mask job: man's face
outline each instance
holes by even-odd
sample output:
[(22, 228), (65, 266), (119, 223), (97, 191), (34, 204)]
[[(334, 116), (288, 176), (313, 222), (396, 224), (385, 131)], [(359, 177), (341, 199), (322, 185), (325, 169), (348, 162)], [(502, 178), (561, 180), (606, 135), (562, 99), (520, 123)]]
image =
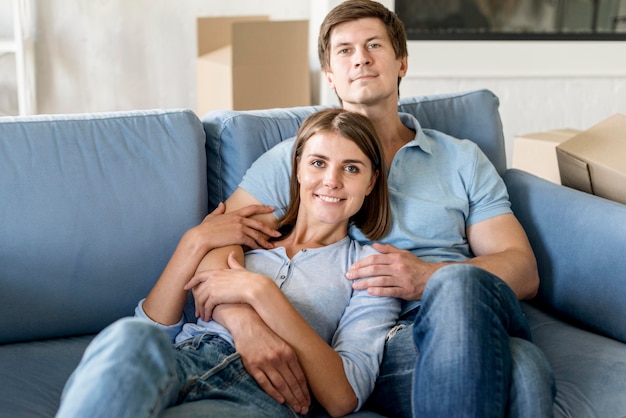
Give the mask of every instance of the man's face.
[(365, 105), (374, 105), (383, 100), (392, 100), (395, 105), (398, 99), (398, 77), (402, 77), (406, 74), (407, 64), (406, 56), (398, 60), (384, 25), (378, 18), (364, 18), (337, 25), (331, 32), (330, 43), (330, 53), (329, 68), (324, 72), (328, 82), (342, 100), (344, 108), (358, 111), (358, 107)]

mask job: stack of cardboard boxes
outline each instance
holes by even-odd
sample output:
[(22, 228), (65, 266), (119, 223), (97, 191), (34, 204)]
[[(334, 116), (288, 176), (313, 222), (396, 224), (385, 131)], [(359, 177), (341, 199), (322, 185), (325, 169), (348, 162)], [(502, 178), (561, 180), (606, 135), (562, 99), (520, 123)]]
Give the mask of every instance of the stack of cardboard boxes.
[(626, 204), (626, 115), (616, 114), (584, 131), (565, 129), (518, 136), (515, 138), (513, 156), (513, 167), (527, 171), (551, 181), (557, 183)]

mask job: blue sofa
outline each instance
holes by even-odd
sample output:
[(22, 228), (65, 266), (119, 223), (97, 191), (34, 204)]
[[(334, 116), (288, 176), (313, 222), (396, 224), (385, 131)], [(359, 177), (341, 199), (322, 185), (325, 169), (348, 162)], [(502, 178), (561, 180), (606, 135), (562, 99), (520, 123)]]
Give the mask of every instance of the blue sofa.
[[(132, 314), (137, 301), (147, 293), (165, 265), (183, 232), (203, 219), (205, 214), (233, 191), (249, 164), (270, 146), (293, 135), (303, 119), (316, 108), (312, 107), (242, 112), (211, 112), (200, 120), (192, 111), (180, 110), (0, 118), (0, 417), (51, 417), (56, 411), (63, 386), (94, 334), (117, 319)], [(624, 417), (626, 408), (626, 206), (544, 181), (524, 172), (506, 169), (504, 144), (497, 97), (487, 90), (401, 99), (400, 110), (415, 114), (424, 128), (440, 130), (478, 143), (507, 182), (514, 211), (528, 234), (537, 257), (542, 281), (538, 297), (523, 304), (536, 343), (546, 354), (555, 372), (557, 391), (554, 413), (559, 417)], [(202, 402), (167, 409), (165, 417), (203, 416)], [(358, 416), (375, 415), (363, 410)]]

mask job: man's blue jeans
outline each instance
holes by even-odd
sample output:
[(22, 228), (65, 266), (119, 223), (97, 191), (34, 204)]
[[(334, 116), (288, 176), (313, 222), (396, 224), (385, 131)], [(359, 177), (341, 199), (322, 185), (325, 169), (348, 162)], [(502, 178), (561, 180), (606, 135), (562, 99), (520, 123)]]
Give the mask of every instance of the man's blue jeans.
[(497, 277), (477, 267), (460, 264), (452, 264), (437, 271), (427, 284), (419, 310), (401, 320), (388, 339), (380, 374), (374, 392), (367, 406), (388, 417), (522, 417), (535, 418), (552, 416), (554, 385), (551, 369), (542, 352), (530, 342), (530, 332), (520, 305), (510, 287)]
[(202, 406), (214, 416), (243, 417), (298, 417), (289, 407), (278, 403), (268, 396), (245, 370), (239, 356), (230, 344), (219, 338), (207, 334), (201, 335), (175, 346), (171, 343), (165, 333), (145, 320), (128, 318), (116, 322), (100, 333), (88, 347), (79, 365), (66, 384), (57, 417), (156, 417), (169, 406), (205, 399)]

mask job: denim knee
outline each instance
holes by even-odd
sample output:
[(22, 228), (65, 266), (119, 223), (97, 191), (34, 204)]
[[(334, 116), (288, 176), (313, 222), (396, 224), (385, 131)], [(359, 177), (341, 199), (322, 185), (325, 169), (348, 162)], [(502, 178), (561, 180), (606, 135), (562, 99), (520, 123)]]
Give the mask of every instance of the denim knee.
[(511, 355), (513, 363), (509, 418), (540, 418), (553, 416), (553, 404), (556, 393), (555, 381), (550, 364), (541, 349), (530, 342), (519, 338), (510, 338), (510, 345)]
[(88, 416), (92, 417), (109, 416), (126, 417), (151, 416), (161, 410), (172, 402), (175, 385), (176, 364), (173, 347), (166, 334), (155, 326), (145, 320), (128, 318), (117, 321), (101, 332), (89, 345), (81, 361), (64, 388), (61, 405), (58, 413), (58, 417)]
[(470, 312), (477, 312), (474, 310), (482, 305), (489, 306), (491, 311), (498, 316), (500, 320), (511, 336), (530, 339), (530, 331), (518, 300), (512, 289), (501, 279), (489, 272), (479, 267), (468, 264), (451, 264), (441, 268), (432, 275), (425, 289), (422, 302), (423, 305), (430, 305), (434, 303), (445, 310), (451, 319), (457, 320), (462, 317), (468, 321), (474, 321), (478, 318), (472, 318)]
[(496, 276), (481, 268), (470, 264), (450, 264), (439, 269), (433, 274), (426, 285), (425, 294), (438, 290), (442, 290), (441, 296), (458, 299), (461, 301), (466, 300), (467, 295), (475, 288), (482, 287), (489, 289), (502, 286), (512, 291), (503, 281)]

